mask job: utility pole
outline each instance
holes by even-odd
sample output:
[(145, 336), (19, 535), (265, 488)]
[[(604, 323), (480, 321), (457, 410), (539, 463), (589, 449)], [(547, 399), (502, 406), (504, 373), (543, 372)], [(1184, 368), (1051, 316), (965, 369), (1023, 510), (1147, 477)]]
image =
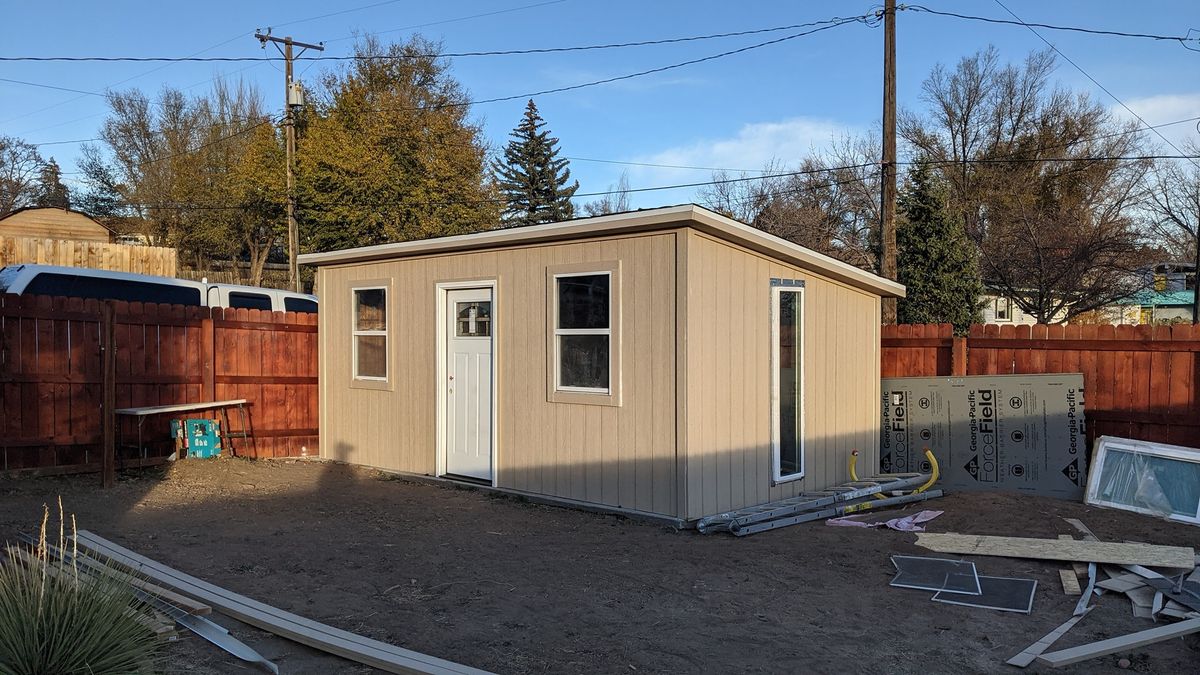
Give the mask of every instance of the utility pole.
[[(294, 109), (304, 104), (302, 94), (293, 84), (293, 61), (309, 49), (323, 52), (323, 44), (310, 44), (294, 41), (290, 36), (282, 38), (271, 36), (269, 27), (266, 33), (256, 31), (255, 35), (264, 49), (268, 41), (273, 43), (285, 59), (285, 116), (284, 120), (286, 165), (286, 213), (288, 229), (289, 283), (294, 291), (301, 292), (302, 287), (297, 264), (298, 247), (298, 228), (295, 216), (294, 166), (295, 146), (295, 130)], [(298, 54), (293, 54), (293, 46), (302, 48)]]
[[(1193, 274), (1193, 305), (1192, 309), (1193, 319), (1192, 321), (1193, 325), (1200, 325), (1200, 210), (1197, 211), (1197, 221), (1195, 225), (1195, 250)], [(1200, 206), (1200, 182), (1196, 187), (1196, 203)]]
[[(884, 26), (883, 95), (882, 129), (883, 141), (881, 164), (881, 230), (882, 256), (880, 266), (881, 276), (895, 281), (898, 275), (896, 233), (895, 225), (897, 178), (896, 151), (896, 49), (895, 28), (896, 0), (885, 0), (882, 15)], [(894, 325), (897, 321), (897, 299), (885, 297), (882, 301), (882, 323)]]

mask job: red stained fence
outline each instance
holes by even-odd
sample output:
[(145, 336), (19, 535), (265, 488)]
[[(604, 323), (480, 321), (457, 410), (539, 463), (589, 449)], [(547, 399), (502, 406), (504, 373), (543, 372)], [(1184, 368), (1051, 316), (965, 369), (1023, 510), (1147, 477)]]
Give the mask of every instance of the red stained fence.
[(1064, 325), (975, 325), (966, 338), (955, 338), (949, 325), (900, 325), (882, 327), (882, 377), (1058, 373), (1083, 372), (1089, 437), (1112, 435), (1200, 448), (1200, 327), (1188, 325), (1162, 326)]
[[(294, 456), (318, 453), (317, 327), (315, 314), (113, 302), (113, 338), (115, 350), (115, 409), (243, 398), (248, 400), (249, 439), (224, 439), (236, 455), (252, 457)], [(76, 298), (2, 295), (0, 303), (0, 470), (62, 473), (100, 470), (102, 456), (104, 302)], [(118, 416), (117, 467), (158, 463), (174, 449), (168, 433), (171, 414), (147, 417), (143, 429), (143, 450), (137, 449), (137, 423)], [(242, 432), (236, 412), (229, 411), (230, 433)], [(182, 416), (222, 418), (218, 410)]]

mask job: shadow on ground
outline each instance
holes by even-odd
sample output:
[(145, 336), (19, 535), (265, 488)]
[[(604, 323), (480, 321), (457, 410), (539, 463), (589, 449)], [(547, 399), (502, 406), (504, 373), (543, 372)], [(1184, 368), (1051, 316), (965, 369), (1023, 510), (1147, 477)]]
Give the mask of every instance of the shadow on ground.
[[(95, 476), (0, 480), (0, 540), (30, 529), (59, 494), (83, 527), (166, 564), (283, 609), (397, 645), (501, 673), (564, 672), (844, 672), (863, 668), (889, 673), (994, 672), (1008, 669), (1002, 662), (1069, 618), (1076, 599), (1062, 595), (1057, 563), (974, 557), (982, 574), (1036, 578), (1039, 583), (1032, 616), (932, 603), (925, 592), (889, 588), (891, 554), (928, 555), (911, 534), (806, 524), (740, 539), (725, 535), (702, 536), (619, 518), (532, 504), (465, 489), (408, 482), (365, 469), (313, 461), (226, 460), (181, 462), (165, 470), (125, 473), (114, 490), (100, 491)], [(1059, 516), (1082, 518), (1102, 539), (1200, 546), (1200, 528), (1065, 501), (995, 493), (962, 493), (917, 506), (947, 511), (930, 525), (931, 531), (1049, 537), (1074, 532)], [(222, 623), (289, 673), (354, 673), (368, 669), (217, 616)], [(1110, 595), (1060, 643), (1065, 647), (1147, 628), (1152, 622), (1132, 617), (1127, 599)], [(1200, 638), (1195, 636), (1139, 649), (1133, 667), (1150, 672), (1195, 672), (1200, 659)], [(242, 664), (194, 637), (170, 646), (168, 669), (175, 672), (222, 673), (241, 670)], [(1115, 656), (1056, 672), (1117, 672)]]

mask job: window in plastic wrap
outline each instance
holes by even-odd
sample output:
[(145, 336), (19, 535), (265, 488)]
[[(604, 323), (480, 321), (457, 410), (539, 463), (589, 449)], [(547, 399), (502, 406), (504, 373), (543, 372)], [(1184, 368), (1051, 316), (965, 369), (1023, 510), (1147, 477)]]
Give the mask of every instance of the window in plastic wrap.
[(1153, 451), (1154, 445), (1105, 445), (1097, 469), (1099, 475), (1090, 491), (1089, 502), (1099, 505), (1128, 509), (1147, 514), (1158, 515), (1175, 520), (1200, 524), (1200, 452), (1196, 453), (1194, 459), (1171, 456)]

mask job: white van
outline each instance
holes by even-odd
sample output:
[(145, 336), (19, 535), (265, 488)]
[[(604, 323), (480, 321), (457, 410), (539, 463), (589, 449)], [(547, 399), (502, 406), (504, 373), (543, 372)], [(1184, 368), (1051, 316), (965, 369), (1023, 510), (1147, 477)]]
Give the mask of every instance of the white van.
[(275, 289), (229, 284), (208, 284), (208, 306), (241, 308), (314, 313), (318, 311), (317, 296)]
[(0, 293), (51, 295), (107, 300), (116, 300), (200, 306), (266, 309), (274, 311), (317, 312), (317, 296), (272, 289), (226, 284), (214, 284), (166, 277), (92, 269), (33, 264), (9, 265), (0, 270)]

